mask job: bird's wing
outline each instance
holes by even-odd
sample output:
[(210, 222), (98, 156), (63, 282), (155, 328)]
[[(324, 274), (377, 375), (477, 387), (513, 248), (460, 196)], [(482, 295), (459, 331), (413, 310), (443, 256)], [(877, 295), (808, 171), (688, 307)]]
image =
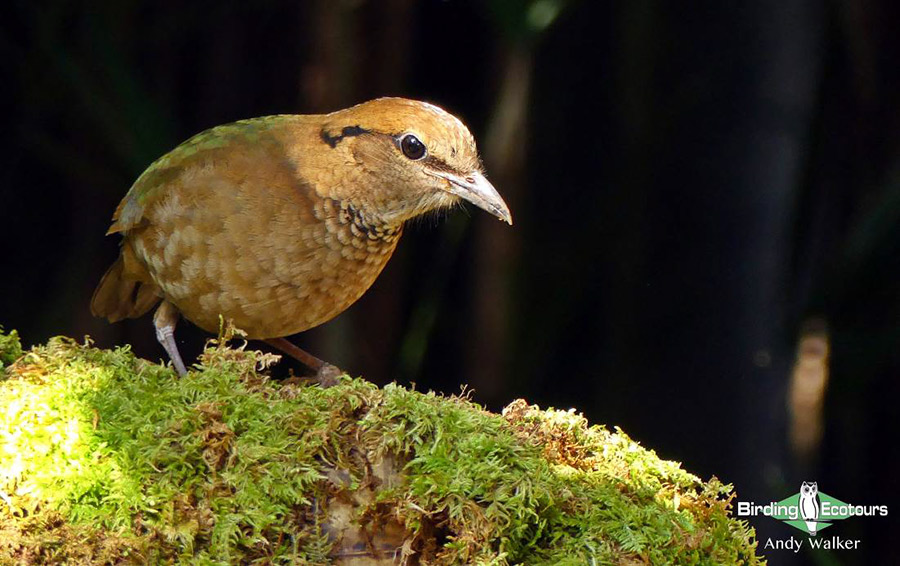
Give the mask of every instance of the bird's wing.
[(240, 121), (215, 127), (195, 135), (152, 163), (134, 183), (115, 211), (112, 224), (107, 233), (126, 232), (140, 224), (148, 207), (160, 199), (169, 183), (178, 178), (186, 167), (199, 161), (210, 153), (218, 151), (235, 144), (246, 144), (250, 146), (261, 142), (268, 133), (276, 118), (285, 118), (281, 116), (269, 116)]

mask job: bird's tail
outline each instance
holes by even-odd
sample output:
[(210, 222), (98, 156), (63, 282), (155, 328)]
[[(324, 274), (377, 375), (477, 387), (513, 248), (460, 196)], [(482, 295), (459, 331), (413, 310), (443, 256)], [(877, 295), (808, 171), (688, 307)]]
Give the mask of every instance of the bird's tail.
[(136, 259), (132, 256), (128, 257), (131, 251), (127, 244), (122, 248), (122, 253), (113, 265), (106, 271), (94, 293), (91, 302), (91, 311), (94, 316), (105, 317), (112, 323), (127, 318), (135, 318), (141, 316), (153, 307), (160, 299), (159, 288), (154, 284), (145, 282), (144, 278), (138, 277), (127, 268), (136, 264)]
[(817, 522), (815, 521), (806, 521), (807, 529), (810, 535), (815, 536), (816, 536), (817, 532)]

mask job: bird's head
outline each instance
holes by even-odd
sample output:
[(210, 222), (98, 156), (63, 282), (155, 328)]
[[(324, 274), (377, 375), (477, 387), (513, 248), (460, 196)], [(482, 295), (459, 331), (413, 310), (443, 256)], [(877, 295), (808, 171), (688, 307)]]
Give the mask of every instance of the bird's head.
[(460, 120), (438, 107), (428, 103), (399, 98), (380, 98), (326, 116), (320, 135), (322, 142), (339, 152), (345, 161), (349, 161), (368, 181), (358, 185), (352, 198), (364, 201), (386, 220), (399, 223), (433, 210), (448, 207), (463, 199), (512, 225), (512, 218), (507, 205), (485, 176), (473, 136)]

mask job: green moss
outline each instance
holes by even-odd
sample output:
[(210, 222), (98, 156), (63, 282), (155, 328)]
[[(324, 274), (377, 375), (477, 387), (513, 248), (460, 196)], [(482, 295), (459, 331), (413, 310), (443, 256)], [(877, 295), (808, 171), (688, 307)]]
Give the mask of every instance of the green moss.
[(7, 334), (3, 332), (3, 327), (0, 325), (0, 372), (4, 367), (13, 364), (22, 354), (22, 347), (17, 333), (14, 329)]
[[(216, 345), (207, 349), (197, 369), (181, 380), (169, 369), (135, 358), (127, 347), (108, 352), (59, 337), (31, 351), (6, 370), (7, 378), (0, 385), (0, 490), (7, 507), (0, 516), (0, 562), (101, 564), (109, 562), (211, 564), (344, 564), (365, 539), (363, 549), (400, 547), (409, 564), (758, 564), (752, 529), (729, 515), (730, 488), (714, 479), (706, 483), (634, 443), (623, 432), (592, 426), (574, 412), (544, 411), (518, 400), (497, 416), (462, 398), (424, 394), (393, 385), (380, 389), (363, 380), (347, 378), (334, 388), (268, 381), (264, 371), (274, 356)], [(0, 334), (0, 355), (9, 350), (4, 341), (15, 337)]]

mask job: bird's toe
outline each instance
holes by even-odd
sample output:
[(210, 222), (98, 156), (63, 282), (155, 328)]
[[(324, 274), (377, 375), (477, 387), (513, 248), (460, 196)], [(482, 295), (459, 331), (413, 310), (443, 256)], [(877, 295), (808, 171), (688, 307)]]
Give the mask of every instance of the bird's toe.
[(326, 363), (316, 372), (316, 379), (321, 387), (326, 388), (337, 385), (340, 381), (340, 377), (345, 373), (337, 367), (331, 364)]

